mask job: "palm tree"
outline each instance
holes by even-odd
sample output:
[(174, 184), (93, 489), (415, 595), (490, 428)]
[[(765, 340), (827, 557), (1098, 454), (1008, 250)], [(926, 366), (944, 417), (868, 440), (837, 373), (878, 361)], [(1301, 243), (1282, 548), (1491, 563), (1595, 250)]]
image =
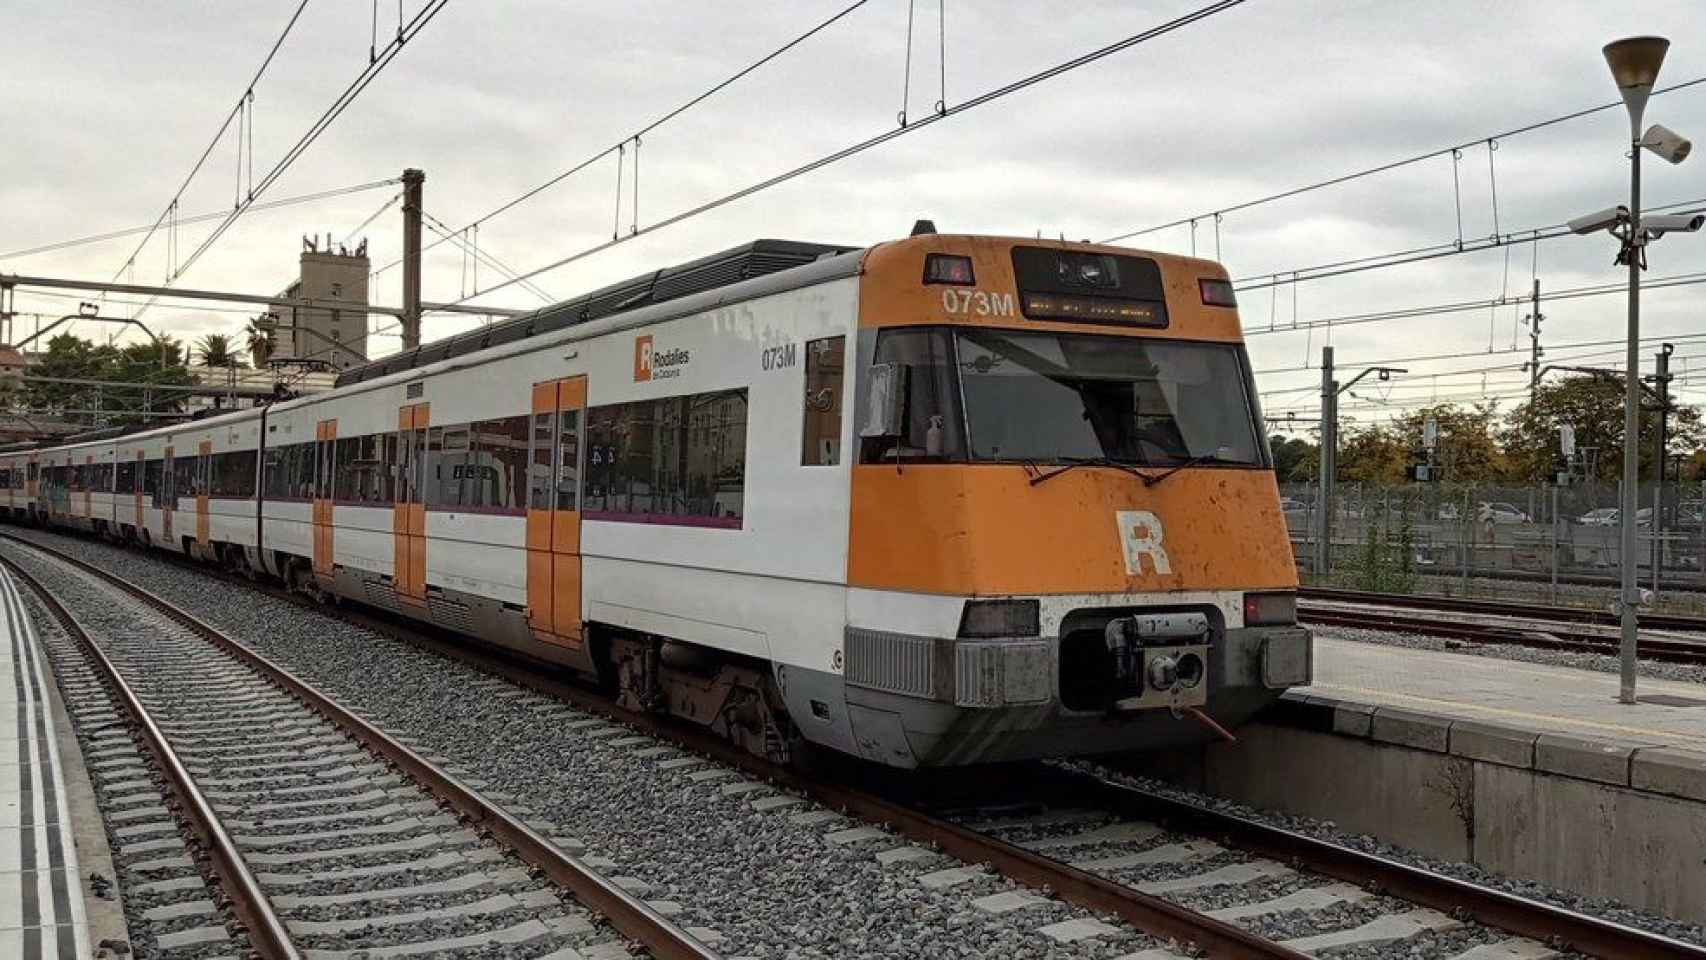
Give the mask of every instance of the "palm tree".
[(256, 368), (265, 367), (275, 349), (275, 343), (270, 323), (264, 326), (256, 319), (252, 319), (247, 322), (244, 332), (246, 347)]
[(209, 333), (197, 340), (196, 351), (200, 365), (207, 367), (233, 367), (245, 365), (232, 349), (231, 339), (230, 335)]

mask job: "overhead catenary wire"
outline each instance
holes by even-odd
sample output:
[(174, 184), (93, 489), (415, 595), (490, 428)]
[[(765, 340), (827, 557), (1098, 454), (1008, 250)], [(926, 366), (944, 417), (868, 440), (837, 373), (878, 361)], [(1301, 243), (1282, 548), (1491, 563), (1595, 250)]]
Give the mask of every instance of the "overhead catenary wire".
[(346, 233), (343, 243), (347, 246), (355, 239), (356, 235), (360, 233), (390, 209), (401, 201), (403, 193), (399, 192), (387, 200), (376, 210), (354, 228)]
[[(971, 110), (1125, 50), (1176, 31), (1242, 4), (1245, 0), (1219, 0), (1145, 30), (952, 105), (940, 113), (922, 118), (904, 127), (893, 128), (765, 179), (652, 223), (628, 236), (597, 244), (531, 270), (518, 277), (480, 292), (483, 296), (598, 253), (639, 236), (654, 233), (815, 171), (951, 117)], [(464, 298), (451, 305), (460, 304), (471, 298)]]
[[(483, 262), (506, 278), (517, 276), (517, 271), (488, 251), (481, 249), (462, 236), (459, 232), (453, 231), (439, 219), (423, 212), (423, 224), (429, 229), (465, 251), (478, 262)], [(547, 304), (556, 303), (556, 298), (530, 281), (522, 284), (523, 287)]]
[(235, 104), (226, 114), (217, 130), (180, 185), (174, 192), (160, 215), (135, 249), (115, 273), (112, 279), (116, 280), (135, 260), (201, 170), (209, 157), (230, 128), (234, 119), (239, 119), (247, 101), (251, 99), (254, 90), (299, 20), (309, 1), (300, 0), (290, 18), (250, 80), (243, 88)]
[[(1364, 313), (1339, 315), (1298, 322), (1292, 326), (1249, 329), (1243, 332), (1246, 338), (1312, 329), (1318, 327), (1345, 326), (1446, 315), (1521, 304), (1528, 298), (1523, 295), (1508, 295), (1498, 297), (1419, 306)], [(1551, 291), (1546, 295), (1549, 301), (1627, 293), (1627, 284), (1614, 281)], [(1649, 279), (1643, 283), (1643, 289), (1661, 289), (1679, 286), (1688, 286), (1706, 282), (1706, 272), (1692, 272)]]
[[(0, 260), (12, 260), (97, 243), (105, 242), (150, 231), (150, 224), (132, 227), (24, 248), (0, 253)], [(348, 195), (396, 185), (401, 181), (396, 177), (274, 200), (254, 203), (250, 208), (251, 213), (275, 209)], [(176, 228), (226, 217), (230, 211), (226, 209), (188, 216), (180, 216), (170, 207), (172, 227)]]
[[(708, 88), (654, 119), (620, 141), (602, 149), (469, 221), (462, 229), (483, 223), (503, 214), (599, 162), (631, 140), (637, 143), (640, 138), (690, 110), (833, 25), (867, 4), (870, 0), (856, 0), (845, 7)], [(373, 271), (374, 276), (400, 265), (403, 259), (398, 258)], [(446, 241), (440, 238), (423, 248), (423, 253)]]
[[(1295, 285), (1300, 283), (1502, 248), (1514, 245), (1539, 242), (1574, 235), (1567, 224), (1560, 223), (1494, 235), (1478, 242), (1432, 244), (1403, 250), (1337, 261), (1273, 273), (1269, 272), (1233, 280), (1234, 288), (1240, 292), (1287, 284)], [(1669, 203), (1645, 208), (1645, 214), (1683, 207), (1682, 213), (1703, 212), (1706, 198)], [(1282, 275), (1290, 279), (1276, 279)]]
[(267, 172), (242, 202), (195, 248), (174, 273), (173, 280), (183, 275), (223, 236), (257, 198), (270, 188), (400, 53), (407, 41), (424, 29), (448, 4), (450, 0), (429, 0), (405, 23), (400, 20), (398, 34), (379, 54), (378, 58), (364, 67), (357, 76), (284, 155)]
[[(1575, 111), (1448, 146), (1325, 179), (1216, 209), (1183, 217), (1164, 223), (1112, 236), (1100, 242), (1112, 243), (1181, 226), (1217, 213), (1226, 214), (1245, 210), (1412, 165), (1481, 145), (1491, 140), (1503, 140), (1624, 106), (1622, 99)], [(1654, 97), (1706, 84), (1706, 75), (1654, 90), (1650, 95)]]

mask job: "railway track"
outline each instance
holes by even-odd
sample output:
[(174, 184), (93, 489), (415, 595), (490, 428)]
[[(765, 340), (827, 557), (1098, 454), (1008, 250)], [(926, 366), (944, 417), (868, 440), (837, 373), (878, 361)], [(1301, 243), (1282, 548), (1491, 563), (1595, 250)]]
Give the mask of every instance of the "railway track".
[[(1608, 610), (1560, 606), (1515, 601), (1414, 594), (1395, 594), (1335, 588), (1299, 587), (1299, 599), (1485, 614), (1556, 622), (1616, 627), (1620, 621)], [(1646, 628), (1700, 633), (1706, 638), (1706, 617), (1643, 613), (1639, 621)]]
[[(1584, 621), (1551, 621), (1540, 619), (1542, 612), (1557, 608), (1536, 607), (1533, 614), (1445, 604), (1434, 607), (1425, 602), (1430, 598), (1404, 598), (1410, 602), (1394, 604), (1386, 600), (1345, 600), (1346, 604), (1366, 603), (1422, 609), (1430, 608), (1455, 613), (1490, 614), (1514, 618), (1535, 617), (1533, 624), (1462, 620), (1408, 614), (1391, 609), (1326, 606), (1316, 603), (1299, 603), (1299, 620), (1312, 624), (1438, 636), (1478, 644), (1503, 644), (1533, 648), (1617, 656), (1620, 642), (1617, 636), (1578, 628)], [(1706, 634), (1699, 640), (1641, 634), (1638, 651), (1643, 659), (1690, 665), (1706, 665)], [(1643, 616), (1642, 623), (1652, 629), (1661, 629), (1656, 625), (1649, 625)], [(1474, 602), (1475, 606), (1497, 606), (1491, 603)]]
[(573, 950), (627, 956), (624, 934), (659, 959), (714, 960), (719, 955), (562, 849), (572, 840), (550, 838), (407, 746), (221, 631), (111, 572), (41, 545), (8, 537), (38, 553), (39, 565), (0, 558), (52, 613), (129, 713), (213, 867), (252, 950), (264, 958), (365, 958), (478, 955), (500, 948), (508, 956), (581, 956)]
[[(887, 830), (849, 830), (874, 844), (891, 830), (921, 850), (945, 852), (973, 870), (983, 867), (1161, 938), (1194, 946), (1211, 957), (1296, 958), (1343, 943), (1367, 947), (1385, 942), (1431, 960), (1537, 960), (1574, 951), (1605, 958), (1706, 958), (1706, 949), (1207, 809), (1064, 766), (1016, 771), (1013, 776), (1046, 793), (1046, 798), (1009, 802), (999, 811), (945, 808), (936, 800), (851, 786), (845, 777), (821, 776), (766, 763), (711, 737), (653, 716), (626, 712), (595, 691), (563, 681), (527, 662), (357, 608), (327, 610), (344, 620), (474, 667), (481, 672), (582, 710), (617, 718), (631, 727)], [(1343, 924), (1347, 916), (1366, 916), (1366, 921), (1323, 941), (1286, 924)], [(998, 895), (982, 905), (987, 910), (1025, 909), (1033, 900), (1024, 895)], [(1130, 956), (1159, 960), (1184, 956), (1159, 946)], [(1266, 901), (1256, 893), (1265, 883), (1277, 893)], [(980, 779), (980, 792), (1002, 793)], [(1415, 947), (1418, 934), (1432, 949)], [(1242, 897), (1248, 902), (1215, 906)], [(1094, 925), (1077, 932), (1094, 936)]]

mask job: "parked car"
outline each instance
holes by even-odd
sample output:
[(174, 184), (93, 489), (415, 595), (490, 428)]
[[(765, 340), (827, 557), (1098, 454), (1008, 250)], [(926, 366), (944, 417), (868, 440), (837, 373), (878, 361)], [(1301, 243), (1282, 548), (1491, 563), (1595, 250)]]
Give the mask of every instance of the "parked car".
[[(1620, 510), (1616, 508), (1599, 508), (1577, 518), (1575, 522), (1580, 525), (1610, 527), (1614, 527), (1620, 525)], [(1636, 524), (1638, 528), (1651, 527), (1652, 519), (1652, 507), (1638, 509), (1636, 513)]]
[(1308, 506), (1303, 502), (1291, 497), (1281, 497), (1280, 502), (1283, 513), (1304, 512), (1308, 510)]
[(1586, 526), (1614, 526), (1618, 524), (1619, 508), (1596, 508), (1576, 518), (1575, 523)]
[(1480, 506), (1480, 519), (1484, 522), (1492, 522), (1497, 524), (1518, 523), (1526, 523), (1531, 522), (1529, 516), (1514, 505), (1507, 502), (1482, 502)]
[[(1476, 514), (1479, 522), (1501, 524), (1530, 522), (1528, 515), (1513, 505), (1506, 502), (1490, 502), (1482, 501), (1477, 506)], [(1453, 522), (1459, 519), (1459, 505), (1447, 502), (1438, 509), (1437, 516), (1440, 521)]]

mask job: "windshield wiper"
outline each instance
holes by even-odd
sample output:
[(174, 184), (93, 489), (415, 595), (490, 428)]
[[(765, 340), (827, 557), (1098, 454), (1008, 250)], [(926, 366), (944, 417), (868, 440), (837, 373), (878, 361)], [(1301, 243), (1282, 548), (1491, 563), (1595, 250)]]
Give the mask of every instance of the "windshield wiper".
[(1123, 471), (1141, 479), (1146, 487), (1154, 486), (1183, 470), (1208, 462), (1225, 462), (1217, 452), (1189, 458), (1158, 474), (1148, 473), (1127, 462), (1104, 457), (1082, 458), (1065, 458), (1066, 465), (1043, 473), (1034, 461), (1024, 461), (1024, 466), (1031, 472), (1030, 485), (1034, 486), (1068, 471), (1085, 466), (1109, 467)]
[(1137, 473), (1143, 480), (1146, 487), (1156, 485), (1183, 470), (1206, 462), (1230, 462), (1223, 460), (1218, 453), (1209, 453), (1195, 456), (1187, 459), (1158, 474)]
[(1153, 482), (1147, 474), (1128, 463), (1104, 457), (1091, 458), (1063, 458), (1066, 465), (1043, 473), (1034, 461), (1024, 461), (1024, 466), (1031, 472), (1030, 485), (1034, 486), (1059, 475), (1083, 466), (1094, 466), (1109, 467), (1121, 470), (1145, 480), (1146, 484)]

